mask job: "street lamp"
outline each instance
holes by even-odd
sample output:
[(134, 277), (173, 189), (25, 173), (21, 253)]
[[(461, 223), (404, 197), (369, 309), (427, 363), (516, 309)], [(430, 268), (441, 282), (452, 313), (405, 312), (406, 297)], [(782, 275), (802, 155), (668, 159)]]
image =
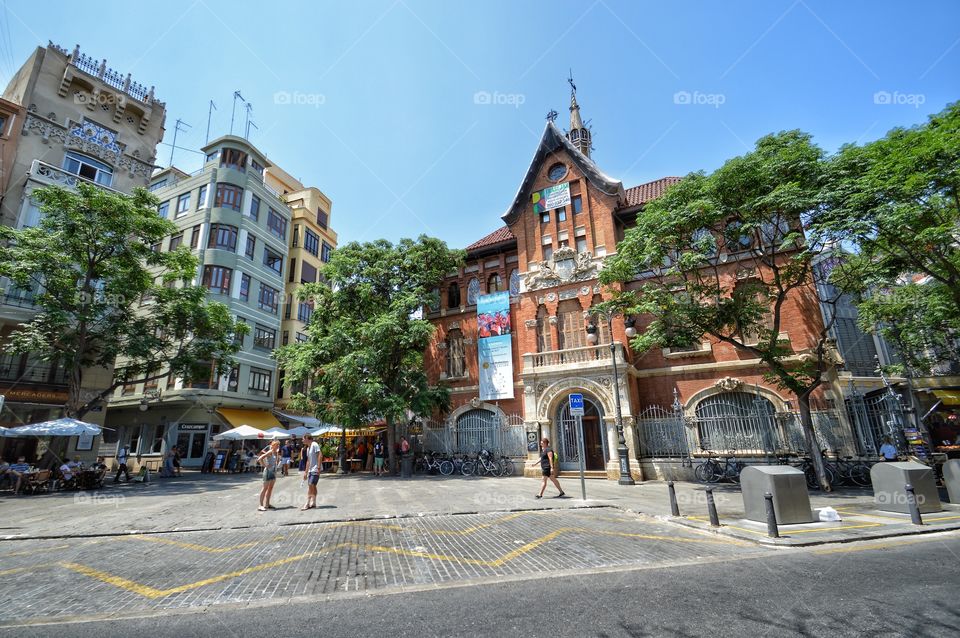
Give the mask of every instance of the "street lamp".
[[(620, 392), (615, 343), (613, 339), (612, 324), (612, 313), (605, 313), (610, 339), (609, 349), (610, 348), (613, 373), (615, 408), (615, 423), (617, 431), (618, 441), (617, 449), (620, 472), (619, 485), (636, 485), (629, 471), (629, 458), (625, 440), (620, 396)], [(588, 344), (594, 345), (598, 342), (597, 327), (591, 319), (586, 328)], [(635, 327), (635, 320), (631, 317), (626, 317), (624, 321), (627, 337), (631, 338), (637, 334)]]

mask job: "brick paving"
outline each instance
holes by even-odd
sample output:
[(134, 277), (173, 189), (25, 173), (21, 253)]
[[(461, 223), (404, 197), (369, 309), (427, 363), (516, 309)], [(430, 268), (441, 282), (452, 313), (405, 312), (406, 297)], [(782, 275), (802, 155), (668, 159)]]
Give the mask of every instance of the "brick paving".
[(309, 596), (323, 598), (349, 593), (495, 580), (614, 567), (649, 566), (747, 556), (773, 551), (610, 508), (599, 508), (410, 518), (109, 537), (8, 541), (0, 544), (0, 626), (47, 620), (147, 613), (158, 610)]

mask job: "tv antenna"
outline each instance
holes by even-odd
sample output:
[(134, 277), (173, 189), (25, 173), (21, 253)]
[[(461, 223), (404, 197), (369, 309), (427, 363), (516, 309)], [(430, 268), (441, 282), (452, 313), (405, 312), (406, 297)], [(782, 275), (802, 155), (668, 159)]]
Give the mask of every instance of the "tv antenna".
[(230, 134), (233, 135), (233, 129), (234, 125), (235, 113), (236, 104), (238, 99), (246, 105), (246, 100), (242, 96), (239, 90), (236, 90), (233, 94), (233, 105), (231, 117)]
[(178, 132), (183, 131), (184, 132), (192, 126), (184, 122), (183, 122), (179, 117), (176, 121), (175, 125), (173, 141), (171, 147), (170, 159), (169, 164), (172, 168), (173, 155), (176, 148), (176, 141)]

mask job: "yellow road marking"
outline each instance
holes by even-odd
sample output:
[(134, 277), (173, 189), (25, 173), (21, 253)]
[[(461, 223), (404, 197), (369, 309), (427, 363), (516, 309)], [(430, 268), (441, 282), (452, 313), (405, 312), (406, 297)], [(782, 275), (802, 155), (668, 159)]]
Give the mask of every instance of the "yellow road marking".
[(35, 565), (23, 567), (13, 568), (1, 571), (0, 572), (0, 576), (17, 573), (25, 571), (38, 570), (47, 567), (52, 566), (52, 564), (41, 564), (39, 565)]
[(55, 550), (62, 549), (67, 549), (71, 547), (68, 545), (60, 545), (62, 546), (57, 546), (45, 548), (39, 548), (34, 550), (30, 550), (10, 553), (2, 555), (0, 555), (0, 558), (15, 557), (15, 556), (32, 555), (38, 553)]
[[(852, 512), (844, 510), (836, 510), (840, 513), (849, 516), (859, 517), (880, 518), (902, 522), (909, 522), (908, 520), (909, 514), (905, 514), (901, 517), (891, 516), (887, 515), (857, 512)], [(922, 517), (925, 522), (931, 522), (953, 520), (960, 519), (960, 515), (955, 516), (935, 517), (928, 514), (923, 514)]]
[(429, 533), (443, 535), (468, 535), (478, 531), (506, 521), (513, 520), (530, 512), (517, 512), (497, 519), (489, 523), (480, 524), (463, 530), (428, 530)]
[[(726, 539), (697, 539), (651, 535), (614, 532), (604, 532), (583, 528), (560, 528), (507, 553), (497, 559), (489, 560), (461, 557), (386, 546), (345, 543), (233, 571), (206, 579), (167, 589), (159, 589), (76, 563), (62, 562), (56, 565), (151, 599), (160, 598), (246, 575), (255, 572), (287, 564), (346, 547), (368, 551), (389, 553), (433, 560), (465, 563), (491, 567), (499, 567), (566, 533), (577, 533), (618, 535), (648, 540), (661, 540), (678, 542), (739, 543)], [(14, 572), (48, 566), (43, 565), (38, 567), (17, 568)]]
[(275, 539), (245, 543), (227, 547), (216, 548), (152, 535), (134, 535), (130, 536), (120, 537), (129, 540), (141, 540), (156, 543), (167, 544), (186, 549), (211, 553), (222, 553), (254, 546), (275, 540)]
[[(876, 527), (883, 526), (883, 523), (866, 523), (857, 525), (843, 525), (836, 527), (821, 529), (787, 530), (782, 530), (786, 536), (803, 533), (821, 533), (834, 532), (843, 530)], [(751, 529), (723, 523), (722, 527), (764, 536), (768, 535), (766, 531)], [(691, 516), (690, 519), (701, 521), (706, 521), (708, 517)]]

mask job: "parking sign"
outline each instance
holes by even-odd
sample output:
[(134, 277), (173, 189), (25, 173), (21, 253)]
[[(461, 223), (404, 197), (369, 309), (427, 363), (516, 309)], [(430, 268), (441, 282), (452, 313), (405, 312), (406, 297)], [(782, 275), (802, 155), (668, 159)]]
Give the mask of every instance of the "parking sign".
[(571, 416), (584, 416), (584, 408), (583, 395), (578, 393), (569, 394), (569, 404)]

